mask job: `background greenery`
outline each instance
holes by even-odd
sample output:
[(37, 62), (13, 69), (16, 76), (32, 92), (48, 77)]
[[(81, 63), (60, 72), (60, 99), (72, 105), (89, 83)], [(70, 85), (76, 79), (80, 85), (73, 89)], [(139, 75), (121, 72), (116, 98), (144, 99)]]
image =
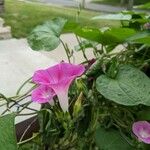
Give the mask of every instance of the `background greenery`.
[[(77, 20), (77, 16), (79, 12), (79, 10), (74, 8), (69, 8), (54, 6), (47, 5), (36, 3), (28, 3), (16, 0), (6, 0), (5, 5), (5, 15), (4, 13), (2, 17), (4, 17), (6, 24), (11, 26), (12, 28), (12, 35), (17, 38), (26, 37), (31, 31), (34, 27), (38, 25), (43, 23), (43, 22), (58, 16), (61, 17), (68, 19), (70, 21), (75, 21)], [(82, 25), (92, 26), (94, 27), (113, 26), (118, 26), (119, 24), (119, 22), (118, 21), (114, 22), (110, 21), (102, 21), (96, 20), (91, 22), (90, 20), (92, 17), (101, 14), (98, 12), (91, 11), (85, 10), (81, 10), (78, 20), (78, 22)]]

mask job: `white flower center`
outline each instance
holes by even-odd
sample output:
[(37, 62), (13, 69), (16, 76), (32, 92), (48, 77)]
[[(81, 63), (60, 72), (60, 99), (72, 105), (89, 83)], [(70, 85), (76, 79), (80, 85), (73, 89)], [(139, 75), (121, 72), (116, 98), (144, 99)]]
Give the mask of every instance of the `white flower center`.
[(146, 131), (147, 130), (142, 129), (140, 132), (141, 137), (144, 138), (149, 138), (150, 136), (150, 132)]
[(43, 98), (47, 98), (45, 99), (49, 98), (51, 93), (50, 92), (48, 93), (49, 92), (44, 92), (43, 94)]

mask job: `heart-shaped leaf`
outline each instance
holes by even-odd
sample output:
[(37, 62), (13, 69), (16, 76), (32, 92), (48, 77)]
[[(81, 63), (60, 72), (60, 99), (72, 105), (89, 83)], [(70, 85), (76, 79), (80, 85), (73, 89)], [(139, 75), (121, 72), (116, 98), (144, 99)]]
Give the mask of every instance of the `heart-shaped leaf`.
[(99, 127), (96, 131), (95, 137), (97, 146), (102, 150), (131, 150), (132, 148), (127, 142), (120, 134), (119, 131), (111, 129), (107, 130), (104, 130), (106, 129), (100, 127), (100, 129)]
[(150, 79), (142, 72), (138, 69), (132, 66), (128, 65), (123, 65), (119, 67), (118, 73), (115, 79), (112, 79), (106, 76), (107, 75), (102, 75), (97, 79), (96, 84), (97, 90), (106, 98), (115, 102), (119, 104), (128, 105), (132, 106), (133, 105), (143, 104), (149, 106), (150, 106)]
[(17, 143), (15, 133), (15, 127), (14, 123), (15, 115), (13, 114), (8, 114), (8, 115), (1, 117), (0, 118), (0, 150), (17, 150)]
[(56, 18), (52, 20), (47, 22), (42, 25), (37, 26), (31, 33), (28, 38), (28, 42), (32, 49), (35, 50), (43, 50), (50, 51), (56, 48), (58, 48), (56, 47), (60, 44), (60, 40), (59, 37), (67, 20), (62, 18)]

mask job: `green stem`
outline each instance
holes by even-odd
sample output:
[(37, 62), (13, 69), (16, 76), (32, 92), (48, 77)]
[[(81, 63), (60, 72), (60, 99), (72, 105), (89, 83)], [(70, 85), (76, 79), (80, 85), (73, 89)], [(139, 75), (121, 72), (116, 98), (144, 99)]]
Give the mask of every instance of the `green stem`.
[(83, 56), (84, 57), (87, 62), (88, 60), (88, 59), (85, 53), (85, 48), (82, 47), (81, 44), (80, 40), (76, 34), (76, 38), (77, 40), (79, 45), (80, 45)]
[(25, 135), (30, 128), (33, 123), (38, 119), (36, 117), (28, 126), (23, 133), (19, 141), (20, 143), (22, 141)]
[[(4, 115), (8, 110), (9, 112), (11, 108), (16, 105), (16, 102), (16, 101), (11, 100), (11, 101), (6, 104), (7, 105), (7, 109), (2, 112), (1, 115)], [(17, 102), (21, 102), (21, 101), (30, 96), (32, 95), (26, 95), (28, 96), (24, 97), (18, 101)], [(10, 107), (9, 105), (12, 101), (13, 103)], [(25, 104), (27, 103), (23, 104), (23, 105), (27, 105)], [(28, 101), (28, 103), (29, 103), (29, 102)]]
[(25, 81), (19, 88), (16, 93), (16, 95), (20, 95), (19, 94), (22, 89), (32, 78), (31, 76), (30, 78)]
[(61, 40), (60, 40), (65, 50), (68, 60), (69, 64), (71, 62), (70, 59), (70, 57), (68, 53), (68, 49), (66, 47), (65, 43)]
[(37, 114), (37, 112), (34, 112), (32, 113), (21, 114), (17, 114), (17, 116), (28, 116)]
[(26, 140), (22, 141), (16, 144), (20, 145), (24, 144), (28, 142), (29, 142), (35, 138), (40, 134), (39, 133), (35, 134), (33, 134), (35, 135), (30, 138)]

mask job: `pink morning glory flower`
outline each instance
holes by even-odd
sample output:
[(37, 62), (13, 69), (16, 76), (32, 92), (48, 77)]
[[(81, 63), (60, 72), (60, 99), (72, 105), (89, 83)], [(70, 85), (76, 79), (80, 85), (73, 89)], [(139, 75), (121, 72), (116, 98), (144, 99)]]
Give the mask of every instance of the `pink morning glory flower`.
[(39, 70), (34, 73), (33, 77), (33, 81), (38, 84), (45, 85), (46, 85), (53, 89), (57, 96), (59, 100), (60, 105), (63, 110), (64, 111), (68, 111), (68, 92), (70, 85), (75, 78), (82, 75), (84, 73), (85, 69), (83, 65), (76, 65), (68, 63), (62, 62), (58, 64), (47, 69), (43, 70)]
[(52, 101), (54, 96), (56, 95), (54, 91), (49, 87), (44, 85), (40, 85), (40, 86), (33, 90), (32, 93), (31, 98), (32, 96), (32, 101), (40, 103), (46, 103)]
[(132, 127), (132, 130), (133, 132), (137, 137), (139, 141), (143, 141), (145, 143), (150, 144), (150, 123), (146, 121), (137, 121), (139, 122), (135, 122)]

